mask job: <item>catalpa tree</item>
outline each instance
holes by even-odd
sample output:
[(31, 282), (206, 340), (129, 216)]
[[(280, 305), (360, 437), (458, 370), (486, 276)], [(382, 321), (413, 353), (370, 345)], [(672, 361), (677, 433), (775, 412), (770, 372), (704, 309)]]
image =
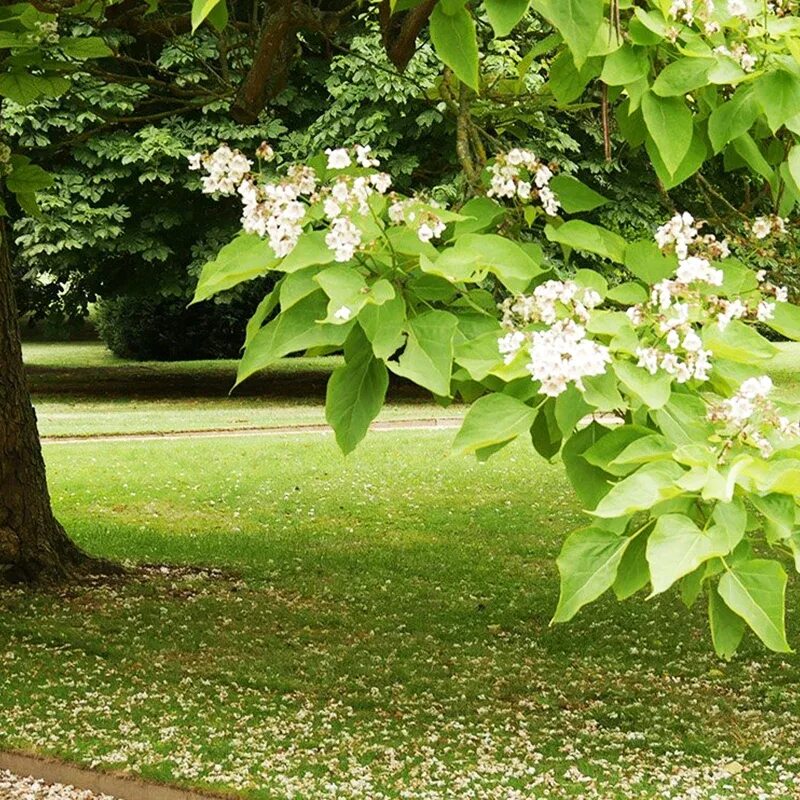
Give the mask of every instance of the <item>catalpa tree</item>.
[[(739, 209), (736, 241), (687, 213), (676, 213), (647, 240), (630, 242), (581, 218), (605, 200), (595, 190), (520, 147), (489, 158), (476, 196), (455, 210), (395, 192), (367, 144), (347, 149), (336, 144), (311, 163), (273, 168), (267, 143), (252, 157), (224, 147), (191, 158), (207, 194), (239, 197), (243, 230), (204, 270), (197, 289), (198, 301), (258, 275), (273, 272), (278, 282), (251, 319), (239, 370), (240, 381), (289, 353), (345, 352), (328, 385), (327, 416), (345, 453), (356, 447), (384, 402), (390, 372), (417, 383), (445, 402), (457, 397), (471, 404), (454, 446), (483, 460), (523, 435), (545, 459), (560, 458), (591, 522), (567, 537), (558, 558), (562, 591), (553, 621), (563, 622), (610, 589), (620, 598), (678, 590), (688, 606), (705, 597), (714, 647), (724, 658), (734, 654), (748, 626), (772, 650), (789, 651), (784, 618), (787, 570), (800, 571), (800, 407), (777, 399), (766, 371), (778, 348), (763, 335), (767, 327), (787, 338), (800, 339), (800, 311), (768, 273), (752, 270), (735, 256), (751, 243), (768, 248), (785, 236), (800, 196), (800, 22), (794, 2), (534, 0), (533, 8), (554, 30), (540, 51), (552, 53), (549, 91), (564, 102), (598, 95), (607, 127), (613, 115), (630, 146), (645, 149), (665, 193), (708, 165), (739, 174), (758, 190), (757, 213), (745, 221)], [(430, 5), (430, 37), (450, 73), (471, 92), (482, 92), (478, 27), (486, 22), (502, 37), (529, 11), (529, 0), (440, 1)], [(598, 270), (584, 268), (600, 258), (617, 268), (612, 286)], [(423, 5), (397, 0), (398, 13)], [(556, 246), (564, 258), (548, 256)]]

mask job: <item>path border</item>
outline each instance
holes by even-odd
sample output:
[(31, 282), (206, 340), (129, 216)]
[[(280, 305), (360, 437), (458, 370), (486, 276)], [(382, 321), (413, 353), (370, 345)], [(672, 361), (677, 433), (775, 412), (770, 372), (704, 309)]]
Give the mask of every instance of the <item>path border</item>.
[[(326, 435), (334, 431), (329, 425), (322, 423), (303, 424), (267, 427), (218, 429), (153, 432), (93, 434), (56, 436), (41, 436), (42, 444), (77, 444), (91, 442), (101, 443), (212, 438), (239, 437), (280, 436), (318, 434)], [(373, 423), (370, 427), (370, 432), (382, 432), (428, 430), (451, 430), (460, 428), (463, 422), (463, 417), (443, 417), (400, 420), (390, 420)]]
[(97, 772), (49, 757), (35, 756), (13, 751), (0, 751), (0, 770), (6, 770), (20, 777), (30, 777), (48, 784), (58, 784), (98, 794), (110, 795), (119, 800), (230, 800), (238, 795), (227, 793), (204, 792), (179, 788), (146, 781), (141, 778), (122, 773)]

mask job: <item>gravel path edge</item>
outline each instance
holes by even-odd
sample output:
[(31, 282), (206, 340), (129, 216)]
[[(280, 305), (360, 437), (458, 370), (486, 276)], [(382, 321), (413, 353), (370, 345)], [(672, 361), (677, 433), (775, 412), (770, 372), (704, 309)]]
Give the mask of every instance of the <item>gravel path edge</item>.
[(15, 752), (0, 751), (0, 770), (6, 770), (20, 776), (30, 776), (49, 784), (59, 784), (90, 792), (97, 795), (106, 795), (122, 800), (230, 800), (234, 795), (191, 791), (149, 782), (126, 774), (97, 772), (54, 759)]

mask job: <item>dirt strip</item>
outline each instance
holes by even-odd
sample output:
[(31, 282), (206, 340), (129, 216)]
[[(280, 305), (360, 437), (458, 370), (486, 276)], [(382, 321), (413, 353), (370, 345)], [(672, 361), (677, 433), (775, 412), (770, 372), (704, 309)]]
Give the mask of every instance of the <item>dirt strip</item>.
[[(325, 424), (312, 423), (264, 428), (215, 429), (209, 430), (107, 434), (67, 436), (45, 436), (40, 438), (43, 444), (76, 444), (90, 442), (123, 442), (207, 438), (277, 436), (319, 434), (332, 434), (332, 428)], [(395, 420), (372, 423), (370, 432), (385, 432), (409, 430), (456, 429), (462, 425), (463, 417)]]
[[(19, 795), (12, 793), (9, 798), (43, 797), (52, 800), (71, 800), (75, 798), (87, 800), (86, 792), (90, 793), (88, 797), (102, 797), (106, 800), (219, 800), (233, 795), (197, 792), (160, 785), (122, 774), (100, 773), (85, 769), (53, 759), (37, 757), (15, 753), (0, 752), (0, 770), (7, 770), (16, 776), (33, 776), (33, 783), (26, 778), (20, 777), (21, 789), (26, 793)], [(39, 794), (32, 792), (32, 785), (38, 786)], [(6, 794), (0, 794), (0, 798), (6, 799)], [(43, 788), (41, 784), (48, 784), (49, 788)]]

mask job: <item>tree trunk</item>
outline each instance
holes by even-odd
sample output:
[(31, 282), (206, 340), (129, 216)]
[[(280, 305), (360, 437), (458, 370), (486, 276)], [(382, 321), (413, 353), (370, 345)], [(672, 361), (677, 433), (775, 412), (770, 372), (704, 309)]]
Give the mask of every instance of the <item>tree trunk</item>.
[(88, 559), (70, 540), (52, 513), (35, 414), (27, 387), (23, 365), (17, 312), (14, 295), (6, 225), (0, 221), (0, 574), (14, 580), (39, 581), (59, 581), (75, 573)]

